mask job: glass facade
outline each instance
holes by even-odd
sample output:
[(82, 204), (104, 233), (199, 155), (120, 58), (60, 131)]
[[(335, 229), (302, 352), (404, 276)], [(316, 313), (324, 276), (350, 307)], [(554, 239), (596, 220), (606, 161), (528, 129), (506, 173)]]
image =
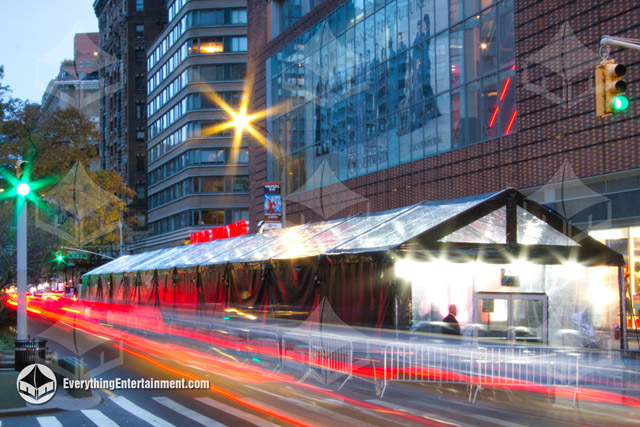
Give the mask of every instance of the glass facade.
[(151, 187), (176, 174), (192, 166), (216, 166), (239, 165), (248, 165), (249, 161), (249, 150), (246, 148), (233, 149), (229, 148), (203, 148), (199, 149), (192, 149), (174, 157), (148, 173), (149, 186)]
[(249, 219), (249, 213), (248, 209), (240, 208), (211, 208), (207, 209), (189, 210), (149, 223), (150, 233), (153, 236), (167, 233), (185, 228), (196, 226), (217, 225), (222, 225)]
[(270, 179), (279, 180), (279, 157), (283, 156), (287, 180), (285, 187), (289, 194), (303, 187), (311, 189), (320, 184), (309, 179), (320, 166), (328, 163), (338, 180), (345, 180), (516, 132), (514, 1), (468, 0), (451, 1), (437, 0), (349, 0), (270, 58), (267, 62), (268, 84), (268, 107), (287, 105), (268, 118), (268, 126), (281, 151), (273, 155)]
[(226, 176), (204, 176), (188, 178), (170, 186), (163, 190), (149, 197), (149, 209), (151, 210), (162, 206), (187, 196), (196, 194), (235, 193), (249, 193), (249, 179), (248, 175), (232, 176)]

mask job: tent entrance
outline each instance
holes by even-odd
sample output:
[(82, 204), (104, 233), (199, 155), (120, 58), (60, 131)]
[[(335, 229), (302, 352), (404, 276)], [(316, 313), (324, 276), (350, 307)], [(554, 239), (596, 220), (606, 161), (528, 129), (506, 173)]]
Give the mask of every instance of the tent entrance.
[(547, 343), (548, 298), (546, 294), (510, 293), (500, 293), (478, 292), (474, 296), (474, 313), (475, 333), (479, 337), (484, 337), (513, 342)]

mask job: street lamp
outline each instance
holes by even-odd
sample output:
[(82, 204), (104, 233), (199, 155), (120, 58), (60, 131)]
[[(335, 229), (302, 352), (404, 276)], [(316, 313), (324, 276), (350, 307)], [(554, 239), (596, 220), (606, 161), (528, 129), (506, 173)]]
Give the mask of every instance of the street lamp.
[(31, 169), (31, 161), (17, 160), (15, 176), (6, 170), (0, 170), (0, 177), (12, 184), (9, 189), (1, 193), (0, 200), (16, 197), (16, 213), (17, 223), (16, 229), (17, 233), (16, 246), (17, 257), (16, 270), (18, 294), (17, 325), (17, 340), (27, 340), (27, 294), (28, 290), (27, 275), (27, 200), (31, 201), (42, 209), (47, 210), (46, 206), (33, 191), (51, 184), (53, 179), (47, 178), (32, 182), (30, 181)]
[(278, 160), (280, 168), (281, 191), (282, 221), (283, 228), (285, 227), (286, 221), (286, 208), (285, 197), (287, 193), (287, 180), (285, 163), (283, 161), (284, 154), (278, 143), (274, 142), (274, 138), (271, 132), (265, 127), (253, 122), (257, 117), (257, 115), (247, 115), (246, 110), (243, 108), (236, 112), (228, 110), (229, 114), (234, 118), (228, 124), (229, 127), (235, 127), (236, 131), (236, 135), (240, 135), (245, 131), (247, 131), (259, 140), (262, 140), (262, 135), (254, 129), (257, 128), (265, 132), (269, 138), (266, 142), (265, 148), (273, 154), (273, 148), (276, 148), (278, 152)]

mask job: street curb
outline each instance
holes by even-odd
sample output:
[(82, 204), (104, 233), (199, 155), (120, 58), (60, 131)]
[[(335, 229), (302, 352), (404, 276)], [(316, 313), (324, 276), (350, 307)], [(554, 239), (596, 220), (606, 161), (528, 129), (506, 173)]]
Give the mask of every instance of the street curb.
[(70, 411), (82, 409), (86, 409), (85, 407), (81, 408), (74, 406), (82, 403), (86, 403), (96, 399), (95, 396), (99, 397), (96, 403), (91, 405), (90, 407), (98, 406), (105, 400), (101, 393), (97, 393), (96, 390), (92, 390), (92, 396), (85, 398), (74, 398), (69, 395), (67, 391), (63, 392), (67, 395), (61, 395), (58, 399), (63, 401), (61, 403), (60, 401), (53, 403), (61, 406), (51, 407), (51, 403), (45, 403), (46, 407), (40, 409), (33, 407), (36, 405), (30, 405), (25, 408), (12, 408), (0, 410), (0, 419), (6, 417), (26, 416), (51, 413), (63, 411)]

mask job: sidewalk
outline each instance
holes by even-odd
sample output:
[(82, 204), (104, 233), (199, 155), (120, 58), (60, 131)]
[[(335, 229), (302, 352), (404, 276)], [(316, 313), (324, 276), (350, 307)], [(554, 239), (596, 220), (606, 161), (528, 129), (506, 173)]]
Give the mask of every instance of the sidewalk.
[[(14, 382), (4, 381), (5, 385), (0, 396), (1, 400), (6, 403), (17, 402), (15, 407), (4, 408), (0, 409), (0, 418), (12, 416), (19, 416), (53, 412), (64, 410), (81, 410), (91, 408), (100, 404), (103, 399), (100, 393), (92, 389), (91, 397), (81, 398), (75, 398), (70, 395), (68, 391), (59, 387), (55, 393), (54, 397), (46, 403), (38, 405), (27, 403), (22, 400), (17, 393)], [(12, 384), (15, 395), (7, 396), (11, 393), (8, 389)], [(24, 406), (18, 406), (20, 402), (24, 403)]]

